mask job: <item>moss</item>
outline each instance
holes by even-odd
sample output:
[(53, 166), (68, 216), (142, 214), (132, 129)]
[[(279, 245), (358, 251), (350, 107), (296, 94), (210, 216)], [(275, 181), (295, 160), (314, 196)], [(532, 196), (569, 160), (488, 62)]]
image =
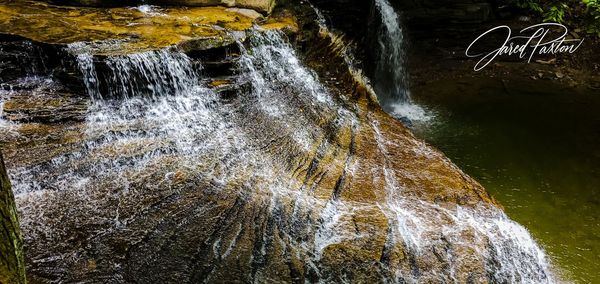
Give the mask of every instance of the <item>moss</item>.
[(215, 79), (217, 80), (213, 80), (208, 84), (212, 87), (215, 88), (226, 85), (231, 84), (231, 80), (219, 79)]
[[(234, 9), (227, 9), (223, 7), (177, 7), (165, 8), (152, 13), (144, 13), (134, 8), (101, 8), (56, 6), (34, 1), (5, 1), (0, 1), (0, 29), (6, 33), (25, 37), (36, 41), (53, 44), (65, 44), (82, 41), (87, 42), (110, 40), (119, 40), (121, 44), (119, 52), (134, 52), (167, 47), (195, 38), (226, 38), (227, 31), (244, 31), (254, 26), (253, 19), (242, 14)], [(293, 19), (287, 18), (281, 18), (281, 24), (277, 19), (268, 21), (267, 29), (293, 27)]]
[(293, 16), (289, 15), (282, 15), (280, 16), (272, 17), (268, 19), (265, 23), (261, 25), (262, 28), (267, 29), (274, 29), (283, 30), (288, 32), (297, 33), (299, 29), (297, 21)]

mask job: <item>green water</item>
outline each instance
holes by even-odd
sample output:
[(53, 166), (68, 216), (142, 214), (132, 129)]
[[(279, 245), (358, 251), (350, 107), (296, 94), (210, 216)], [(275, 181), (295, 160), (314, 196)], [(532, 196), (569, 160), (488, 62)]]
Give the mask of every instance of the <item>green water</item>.
[(600, 91), (584, 88), (572, 88), (554, 84), (548, 81), (515, 81), (502, 83), (498, 80), (456, 80), (432, 83), (414, 89), (413, 95), (418, 102), (433, 111), (436, 117), (426, 124), (415, 126), (415, 132), (441, 150), (465, 171), (481, 183), (504, 207), (509, 216), (526, 227), (549, 254), (562, 279), (580, 283), (600, 283)]

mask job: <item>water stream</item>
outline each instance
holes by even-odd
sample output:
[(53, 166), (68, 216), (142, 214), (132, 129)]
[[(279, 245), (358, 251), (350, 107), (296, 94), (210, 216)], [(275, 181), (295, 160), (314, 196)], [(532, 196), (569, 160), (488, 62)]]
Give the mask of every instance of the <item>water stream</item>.
[[(404, 185), (397, 182), (397, 170), (391, 166), (389, 149), (395, 145), (381, 130), (381, 126), (375, 117), (371, 118), (378, 150), (384, 157), (372, 171), (383, 171), (385, 199), (377, 204), (343, 201), (335, 196), (319, 196), (316, 165), (308, 163), (306, 170), (297, 169), (297, 161), (308, 160), (313, 154), (324, 159), (343, 150), (329, 134), (359, 128), (358, 116), (332, 96), (313, 71), (305, 67), (282, 33), (275, 31), (254, 31), (246, 43), (238, 42), (240, 51), (235, 82), (240, 88), (232, 98), (224, 98), (204, 83), (201, 63), (175, 48), (100, 59), (84, 52), (75, 54), (88, 94), (92, 99), (79, 140), (72, 145), (70, 150), (47, 161), (11, 169), (10, 173), (22, 217), (23, 230), (35, 263), (33, 272), (52, 274), (57, 271), (75, 278), (84, 270), (72, 270), (79, 259), (86, 257), (102, 263), (105, 276), (120, 283), (132, 274), (141, 279), (150, 279), (140, 263), (152, 263), (153, 267), (170, 275), (182, 267), (192, 267), (180, 273), (190, 278), (217, 279), (220, 265), (227, 267), (239, 257), (246, 257), (243, 242), (256, 237), (250, 261), (255, 268), (251, 279), (264, 280), (269, 276), (268, 256), (277, 251), (303, 263), (309, 279), (326, 282), (349, 280), (331, 273), (326, 263), (328, 249), (338, 244), (368, 241), (373, 236), (357, 233), (353, 219), (365, 212), (383, 212), (390, 225), (385, 250), (403, 246), (412, 265), (396, 266), (379, 263), (380, 278), (386, 281), (415, 283), (425, 281), (473, 281), (551, 283), (553, 278), (546, 256), (523, 227), (508, 218), (501, 210), (491, 206), (445, 208), (406, 194)], [(260, 211), (254, 222), (263, 220), (276, 236), (266, 229), (257, 235), (235, 216), (212, 215), (220, 200), (226, 200), (237, 195), (234, 211), (249, 205)], [(172, 231), (192, 238), (173, 241), (176, 250), (184, 254), (197, 248), (194, 244), (203, 243), (202, 259), (174, 255), (168, 250), (157, 251), (152, 242), (164, 245)], [(206, 227), (196, 222), (225, 218), (225, 224), (204, 239), (195, 240)], [(119, 245), (137, 245), (138, 236), (153, 232), (137, 251), (125, 253), (118, 250)], [(423, 143), (416, 145), (419, 155), (439, 156)], [(198, 263), (211, 263), (214, 267), (208, 272), (198, 267)], [(341, 171), (351, 176), (353, 160)], [(68, 47), (71, 52), (84, 50), (79, 43)], [(165, 216), (179, 221), (172, 228)], [(178, 206), (167, 210), (170, 201)]]
[(405, 61), (406, 56), (405, 54), (406, 42), (400, 16), (388, 0), (376, 0), (375, 5), (381, 16), (381, 25), (377, 31), (377, 51), (378, 57), (375, 63), (375, 71), (373, 81), (374, 88), (382, 106), (387, 112), (394, 116), (407, 122), (414, 121), (426, 121), (430, 119), (430, 115), (420, 106), (412, 102), (410, 91), (410, 87)]

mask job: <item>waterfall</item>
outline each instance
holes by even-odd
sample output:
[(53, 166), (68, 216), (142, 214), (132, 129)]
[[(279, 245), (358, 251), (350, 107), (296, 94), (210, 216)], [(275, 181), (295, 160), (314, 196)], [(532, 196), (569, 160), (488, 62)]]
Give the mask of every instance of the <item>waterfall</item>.
[(246, 49), (243, 44), (239, 43), (243, 55), (240, 60), (242, 72), (246, 76), (245, 80), (251, 81), (261, 106), (272, 115), (277, 115), (278, 110), (289, 103), (290, 97), (282, 97), (281, 93), (287, 93), (306, 104), (318, 107), (333, 106), (333, 100), (315, 75), (301, 64), (293, 48), (284, 40), (283, 35), (276, 31), (265, 31), (263, 32), (255, 32), (249, 39), (250, 50)]
[(130, 183), (128, 176), (154, 167), (175, 156), (180, 167), (195, 160), (215, 160), (239, 143), (234, 132), (223, 132), (231, 128), (226, 117), (227, 113), (214, 108), (219, 97), (208, 88), (200, 85), (195, 64), (184, 53), (174, 50), (161, 50), (135, 54), (106, 57), (103, 63), (106, 67), (101, 76), (91, 55), (82, 53), (76, 57), (88, 92), (93, 102), (87, 115), (84, 142), (79, 151), (56, 157), (47, 164), (42, 164), (13, 176), (15, 193), (22, 194), (52, 188), (75, 189), (82, 190), (100, 180), (112, 181), (118, 187)]
[[(85, 52), (86, 48), (81, 46), (82, 42), (69, 45), (69, 50), (79, 52), (76, 56), (79, 68), (83, 75), (84, 83), (89, 94), (93, 99), (112, 98), (130, 98), (136, 96), (142, 96), (156, 98), (166, 95), (172, 95), (187, 92), (194, 86), (197, 79), (196, 71), (190, 59), (184, 54), (180, 52), (173, 52), (166, 49), (118, 56), (110, 56), (102, 62), (102, 70), (99, 71), (94, 61), (94, 57), (89, 53)], [(105, 79), (100, 82), (99, 77)]]
[[(83, 127), (81, 140), (70, 145), (68, 153), (60, 153), (48, 161), (11, 170), (11, 179), (23, 214), (22, 223), (26, 236), (33, 241), (31, 251), (41, 248), (43, 254), (33, 261), (38, 265), (55, 265), (49, 273), (66, 273), (80, 269), (79, 263), (97, 259), (111, 279), (134, 279), (129, 274), (148, 267), (163, 271), (135, 277), (158, 277), (167, 274), (193, 279), (190, 270), (199, 270), (208, 282), (219, 265), (232, 269), (250, 261), (253, 281), (262, 283), (270, 280), (269, 262), (285, 254), (285, 260), (301, 262), (308, 282), (334, 282), (345, 277), (333, 278), (327, 257), (328, 249), (346, 243), (370, 242), (373, 235), (357, 232), (356, 218), (364, 218), (367, 212), (383, 212), (390, 226), (385, 250), (395, 246), (405, 248), (408, 265), (395, 267), (368, 260), (379, 269), (382, 282), (402, 283), (433, 282), (509, 282), (542, 283), (552, 282), (546, 258), (524, 228), (510, 220), (496, 207), (469, 208), (458, 206), (446, 208), (405, 195), (389, 157), (390, 142), (375, 117), (363, 121), (324, 86), (315, 72), (305, 66), (281, 31), (251, 31), (246, 42), (237, 42), (240, 52), (233, 84), (239, 87), (231, 97), (225, 97), (203, 84), (200, 62), (175, 49), (99, 58), (83, 52), (76, 56), (86, 88), (93, 101)], [(342, 147), (339, 136), (358, 131), (359, 127), (374, 129), (378, 152), (383, 153), (383, 161), (373, 161), (373, 172), (383, 171), (385, 198), (375, 204), (319, 195), (320, 184), (329, 171), (353, 175), (353, 160), (344, 164), (350, 146)], [(66, 229), (80, 228), (83, 233), (65, 241)], [(439, 155), (423, 143), (416, 146), (423, 155)], [(102, 277), (100, 270), (90, 272), (87, 276)], [(319, 160), (328, 163), (318, 173)], [(471, 272), (483, 266), (484, 271)], [(421, 271), (419, 265), (430, 268)]]
[[(545, 254), (531, 237), (525, 228), (510, 219), (500, 210), (494, 207), (467, 208), (460, 206), (445, 208), (404, 195), (402, 187), (396, 180), (393, 169), (387, 167), (388, 161), (383, 161), (383, 167), (387, 197), (386, 202), (377, 205), (388, 217), (392, 226), (390, 245), (403, 244), (415, 262), (426, 262), (428, 258), (441, 258), (447, 266), (432, 267), (429, 271), (414, 272), (400, 268), (389, 268), (392, 276), (385, 281), (415, 283), (431, 281), (459, 282), (468, 281), (458, 271), (467, 271), (474, 265), (484, 266), (484, 270), (479, 274), (474, 274), (470, 281), (541, 283), (554, 283), (549, 263)], [(316, 126), (298, 114), (293, 101), (298, 100), (310, 105), (317, 112), (340, 108), (312, 73), (300, 64), (294, 51), (278, 32), (263, 32), (251, 36), (248, 50), (242, 44), (241, 72), (253, 87), (253, 102), (245, 100), (246, 104), (259, 105), (260, 110), (273, 119), (284, 120), (281, 127), (282, 132), (291, 132), (297, 143), (311, 145), (321, 134)], [(312, 225), (310, 219), (303, 219), (303, 224), (285, 231), (290, 239), (314, 239), (311, 243), (302, 242), (294, 243), (300, 254), (305, 255), (310, 267), (321, 280), (327, 282), (329, 277), (321, 270), (320, 263), (323, 253), (327, 247), (346, 242), (358, 241), (369, 236), (354, 233), (352, 218), (361, 210), (369, 210), (369, 206), (336, 200), (322, 200), (293, 188), (301, 185), (276, 182), (265, 187), (272, 193), (273, 215), (282, 210), (277, 206), (291, 198), (296, 204), (298, 212), (291, 218), (302, 218), (309, 211), (315, 211), (319, 220)], [(389, 142), (380, 131), (378, 123), (374, 122), (373, 127), (376, 131), (379, 150), (387, 156)], [(339, 123), (357, 125), (356, 119), (351, 113), (341, 112), (342, 117)], [(424, 143), (420, 146), (425, 155), (434, 155)], [(276, 166), (264, 161), (262, 163), (271, 165), (266, 175), (273, 175)], [(285, 228), (287, 223), (283, 221), (277, 225)], [(308, 147), (299, 147), (304, 152)]]
[(377, 83), (376, 88), (378, 92), (382, 94), (382, 103), (387, 104), (391, 102), (405, 102), (410, 100), (409, 87), (405, 67), (404, 36), (399, 16), (391, 5), (387, 0), (376, 0), (375, 4), (381, 16), (382, 25), (378, 34), (377, 38), (379, 46), (379, 57), (376, 63), (376, 73)]
[(3, 125), (7, 123), (6, 122), (4, 118), (4, 99), (1, 95), (0, 98), (0, 126), (5, 126)]
[(406, 70), (405, 37), (402, 29), (400, 16), (396, 12), (391, 4), (386, 0), (375, 0), (375, 5), (381, 17), (381, 25), (377, 32), (377, 48), (378, 58), (376, 58), (373, 84), (381, 105), (387, 112), (403, 120), (412, 121), (428, 121), (430, 118), (422, 108), (412, 102), (410, 94), (410, 88)]
[[(527, 283), (554, 283), (554, 279), (548, 259), (524, 227), (511, 220), (500, 209), (490, 206), (480, 206), (474, 209), (457, 206), (453, 208), (446, 208), (403, 195), (403, 186), (397, 183), (393, 172), (388, 166), (389, 160), (385, 159), (383, 165), (387, 203), (381, 206), (391, 222), (393, 232), (392, 243), (404, 242), (416, 262), (423, 261), (433, 253), (439, 259), (444, 259), (445, 267), (431, 267), (429, 271), (422, 271), (416, 275), (399, 275), (397, 281), (402, 282), (406, 281), (415, 283), (435, 281), (461, 283), (467, 281), (456, 272), (472, 269), (472, 265), (484, 265), (485, 273), (473, 273), (470, 280), (476, 283), (490, 281), (494, 283), (514, 282)], [(389, 142), (380, 131), (379, 123), (375, 121), (372, 126), (376, 131), (376, 138), (379, 149), (387, 156)], [(423, 144), (422, 148), (425, 155), (436, 155)]]

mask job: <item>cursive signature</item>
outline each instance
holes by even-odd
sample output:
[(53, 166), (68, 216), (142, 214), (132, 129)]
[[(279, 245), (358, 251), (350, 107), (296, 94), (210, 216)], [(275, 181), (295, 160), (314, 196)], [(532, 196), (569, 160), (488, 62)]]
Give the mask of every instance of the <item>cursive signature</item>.
[[(568, 28), (561, 24), (555, 23), (541, 23), (522, 29), (518, 35), (513, 36), (511, 27), (504, 25), (495, 27), (483, 33), (472, 42), (466, 50), (465, 55), (471, 58), (476, 58), (481, 57), (474, 67), (475, 72), (481, 70), (487, 66), (499, 56), (504, 55), (514, 55), (520, 58), (524, 58), (528, 57), (527, 62), (530, 63), (534, 55), (539, 55), (565, 53), (573, 53), (583, 44), (583, 39), (567, 39)], [(491, 33), (497, 31), (501, 32), (506, 31), (506, 38), (500, 47), (488, 53), (473, 54), (471, 50), (475, 44), (479, 42)], [(559, 36), (553, 37), (548, 35), (552, 28), (559, 31)], [(524, 43), (519, 44), (514, 41), (518, 39), (522, 39)], [(530, 33), (530, 35), (522, 35)]]

